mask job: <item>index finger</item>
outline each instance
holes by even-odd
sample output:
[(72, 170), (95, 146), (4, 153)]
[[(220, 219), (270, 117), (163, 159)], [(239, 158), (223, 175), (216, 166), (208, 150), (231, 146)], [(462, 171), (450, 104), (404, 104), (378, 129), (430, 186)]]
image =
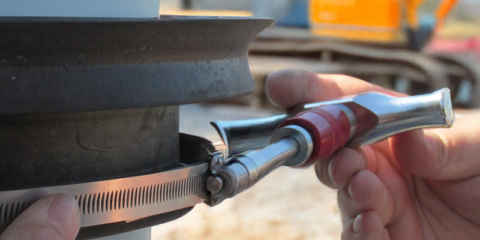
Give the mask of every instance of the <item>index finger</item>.
[(357, 94), (359, 93), (373, 91), (385, 93), (394, 96), (404, 96), (403, 94), (388, 90), (356, 78), (344, 75), (330, 74), (318, 74), (306, 71), (296, 70), (283, 70), (272, 73), (266, 78), (266, 92), (269, 98), (277, 105), (284, 108), (289, 108), (299, 104), (330, 100), (339, 98), (343, 96)]

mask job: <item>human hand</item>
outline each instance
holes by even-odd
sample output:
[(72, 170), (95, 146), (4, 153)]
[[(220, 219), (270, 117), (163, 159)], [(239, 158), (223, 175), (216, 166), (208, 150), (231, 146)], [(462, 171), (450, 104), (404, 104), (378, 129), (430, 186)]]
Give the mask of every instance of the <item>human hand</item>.
[[(457, 115), (453, 127), (449, 129), (429, 129), (406, 132), (374, 144), (357, 148), (343, 148), (328, 159), (316, 161), (315, 170), (320, 181), (330, 187), (338, 190), (338, 204), (341, 211), (343, 226), (342, 239), (478, 239), (480, 235), (480, 122), (480, 115)], [(267, 78), (266, 91), (271, 100), (281, 107), (288, 108), (302, 103), (323, 101), (368, 91), (384, 92), (396, 96), (403, 96), (403, 94), (393, 92), (352, 77), (340, 75), (322, 75), (301, 71), (286, 70), (273, 73)]]
[(2, 234), (0, 240), (74, 240), (80, 228), (80, 214), (77, 202), (73, 198), (63, 195), (50, 195), (39, 200), (18, 216)]

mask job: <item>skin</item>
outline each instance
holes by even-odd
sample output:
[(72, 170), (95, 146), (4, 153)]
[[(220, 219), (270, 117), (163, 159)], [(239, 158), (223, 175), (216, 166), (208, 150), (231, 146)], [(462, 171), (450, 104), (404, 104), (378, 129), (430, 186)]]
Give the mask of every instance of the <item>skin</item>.
[[(318, 160), (315, 165), (315, 170), (320, 181), (331, 188), (338, 190), (338, 204), (341, 211), (343, 226), (342, 239), (478, 239), (480, 235), (480, 176), (480, 127), (479, 114), (457, 114), (454, 126), (448, 129), (429, 129), (406, 132), (372, 145), (355, 148), (343, 148), (329, 158)], [(323, 101), (368, 91), (377, 91), (396, 96), (402, 95), (351, 77), (340, 75), (322, 75), (301, 71), (286, 70), (273, 73), (267, 78), (266, 87), (267, 94), (273, 102), (282, 107), (289, 108), (302, 103)]]
[(74, 240), (80, 228), (80, 213), (77, 203), (74, 198), (63, 195), (52, 195), (42, 198), (36, 202), (16, 218), (14, 222), (4, 231), (0, 237), (0, 240), (16, 240), (20, 239), (25, 240)]

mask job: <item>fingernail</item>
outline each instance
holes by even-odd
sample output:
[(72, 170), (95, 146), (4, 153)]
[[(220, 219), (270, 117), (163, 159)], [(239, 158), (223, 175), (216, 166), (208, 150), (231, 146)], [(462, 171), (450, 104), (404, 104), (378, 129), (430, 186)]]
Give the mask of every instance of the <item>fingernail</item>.
[(75, 199), (69, 196), (63, 195), (57, 195), (51, 203), (47, 211), (49, 217), (60, 229), (59, 230), (65, 234), (65, 239), (74, 239), (78, 232), (80, 225), (80, 216), (78, 207), (77, 203)]
[(317, 160), (315, 164), (314, 163), (314, 167), (315, 173), (318, 179), (321, 179), (322, 169), (321, 162), (319, 162), (324, 160)]
[(332, 163), (334, 161), (330, 161), (330, 163), (328, 165), (327, 173), (333, 185), (336, 186), (336, 182), (335, 182), (333, 177), (334, 173), (334, 167)]
[(347, 188), (348, 188), (348, 192), (349, 196), (353, 199), (353, 195), (350, 183)]
[(361, 227), (363, 219), (363, 218), (362, 214), (360, 214), (354, 219), (353, 226), (353, 232), (355, 233), (359, 233), (361, 231)]

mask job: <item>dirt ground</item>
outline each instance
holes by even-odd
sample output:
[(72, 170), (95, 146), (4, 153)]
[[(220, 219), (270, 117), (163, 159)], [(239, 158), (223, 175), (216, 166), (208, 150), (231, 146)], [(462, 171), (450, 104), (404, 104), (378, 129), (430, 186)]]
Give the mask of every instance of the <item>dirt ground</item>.
[[(282, 167), (269, 175), (252, 188), (231, 199), (226, 201), (215, 207), (211, 208), (204, 204), (197, 205), (189, 214), (175, 221), (154, 227), (152, 231), (152, 240), (199, 240), (210, 239), (253, 240), (260, 239), (264, 240), (283, 239), (287, 240), (340, 239), (341, 225), (339, 210), (336, 203), (336, 193), (321, 184), (316, 178), (313, 168), (299, 170)], [(251, 118), (267, 116), (278, 113), (267, 110), (258, 110), (240, 107), (189, 105), (181, 107), (180, 131), (217, 139), (215, 131), (207, 122), (214, 120), (226, 120)]]

